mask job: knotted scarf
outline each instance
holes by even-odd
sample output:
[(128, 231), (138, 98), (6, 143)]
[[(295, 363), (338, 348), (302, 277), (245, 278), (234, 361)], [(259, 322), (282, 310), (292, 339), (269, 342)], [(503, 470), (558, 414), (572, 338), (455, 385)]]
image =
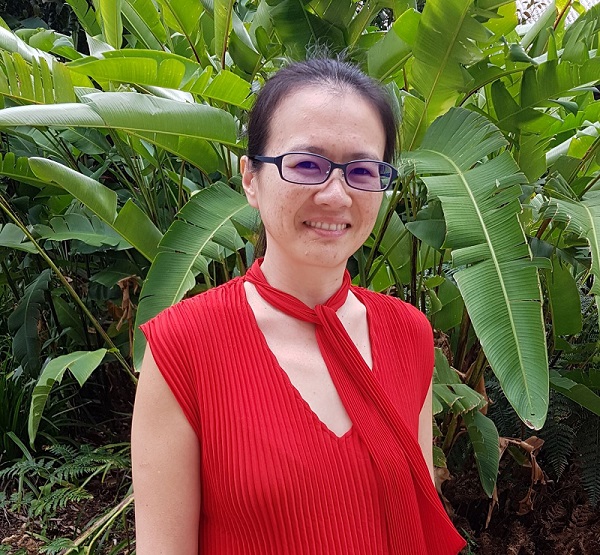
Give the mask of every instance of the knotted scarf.
[(464, 545), (464, 541), (456, 531), (441, 504), (417, 440), (413, 435), (347, 333), (336, 312), (346, 301), (351, 282), (349, 272), (345, 272), (341, 288), (324, 303), (312, 309), (294, 297), (269, 285), (261, 269), (259, 260), (246, 272), (245, 279), (254, 285), (262, 298), (275, 308), (295, 318), (314, 324), (318, 346), (343, 404), (360, 438), (367, 447), (379, 477), (385, 506), (386, 524), (390, 553), (397, 555), (455, 555)]

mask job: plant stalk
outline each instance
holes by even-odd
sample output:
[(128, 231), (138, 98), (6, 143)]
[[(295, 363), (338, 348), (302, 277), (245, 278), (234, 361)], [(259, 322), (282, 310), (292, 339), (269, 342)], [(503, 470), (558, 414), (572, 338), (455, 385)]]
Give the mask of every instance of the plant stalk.
[(109, 347), (109, 351), (114, 355), (134, 383), (137, 383), (137, 379), (126, 360), (125, 360), (116, 346), (97, 320), (91, 313), (85, 304), (60, 270), (46, 253), (26, 227), (15, 214), (13, 214), (4, 198), (0, 194), (0, 206), (8, 216), (23, 232), (36, 248), (41, 256), (54, 272), (73, 299), (85, 314)]

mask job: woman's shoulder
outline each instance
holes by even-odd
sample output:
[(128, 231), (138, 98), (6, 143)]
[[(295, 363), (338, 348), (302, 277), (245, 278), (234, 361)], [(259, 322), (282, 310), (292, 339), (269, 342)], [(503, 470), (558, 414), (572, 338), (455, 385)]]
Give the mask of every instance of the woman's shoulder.
[(173, 330), (193, 324), (199, 320), (205, 321), (211, 321), (215, 318), (234, 312), (236, 306), (240, 306), (244, 299), (243, 282), (241, 278), (237, 277), (225, 283), (184, 299), (164, 309), (150, 320), (156, 324), (161, 323), (162, 327)]

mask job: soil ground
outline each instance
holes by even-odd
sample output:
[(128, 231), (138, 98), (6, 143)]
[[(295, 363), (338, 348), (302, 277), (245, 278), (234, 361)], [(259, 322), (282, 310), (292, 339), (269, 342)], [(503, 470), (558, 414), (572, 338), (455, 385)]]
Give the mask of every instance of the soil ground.
[[(532, 510), (521, 502), (528, 492), (531, 484), (530, 470), (515, 465), (504, 468), (498, 483), (498, 503), (493, 509), (489, 525), (486, 524), (491, 501), (483, 494), (476, 469), (472, 468), (445, 482), (443, 489), (456, 526), (469, 540), (469, 546), (462, 555), (600, 555), (600, 509), (591, 506), (579, 481), (577, 465), (572, 464), (558, 482), (549, 481), (544, 485), (538, 484), (533, 487), (531, 499)], [(45, 522), (0, 508), (0, 554), (36, 555), (45, 543), (42, 538), (76, 538), (89, 522), (96, 518), (123, 498), (122, 476), (114, 475), (101, 482), (99, 479), (91, 483), (89, 489), (94, 496), (92, 500), (68, 505)], [(133, 513), (129, 511), (127, 518), (114, 529), (106, 542), (106, 550), (120, 542), (129, 539), (132, 543), (120, 550), (119, 554), (126, 555), (132, 552), (134, 532)]]

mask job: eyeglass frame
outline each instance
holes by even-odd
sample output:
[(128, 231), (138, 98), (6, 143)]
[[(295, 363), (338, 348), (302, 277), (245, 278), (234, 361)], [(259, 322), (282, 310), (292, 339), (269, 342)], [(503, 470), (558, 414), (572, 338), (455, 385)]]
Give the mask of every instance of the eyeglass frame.
[[(398, 170), (392, 165), (384, 161), (369, 159), (362, 159), (354, 160), (344, 163), (336, 163), (324, 156), (311, 152), (287, 152), (274, 157), (257, 155), (248, 157), (250, 160), (265, 163), (274, 164), (278, 169), (280, 177), (286, 182), (301, 185), (305, 185), (310, 186), (323, 184), (329, 179), (334, 169), (338, 168), (342, 170), (345, 183), (353, 189), (368, 192), (382, 192), (388, 190), (398, 175)], [(330, 168), (322, 181), (316, 182), (303, 182), (291, 181), (283, 176), (282, 161), (285, 156), (293, 154), (310, 155), (325, 160), (330, 164)], [(390, 168), (391, 172), (389, 184), (385, 188), (373, 189), (364, 189), (351, 185), (348, 181), (346, 170), (349, 165), (354, 164), (360, 162), (373, 162), (378, 164), (382, 164)]]

